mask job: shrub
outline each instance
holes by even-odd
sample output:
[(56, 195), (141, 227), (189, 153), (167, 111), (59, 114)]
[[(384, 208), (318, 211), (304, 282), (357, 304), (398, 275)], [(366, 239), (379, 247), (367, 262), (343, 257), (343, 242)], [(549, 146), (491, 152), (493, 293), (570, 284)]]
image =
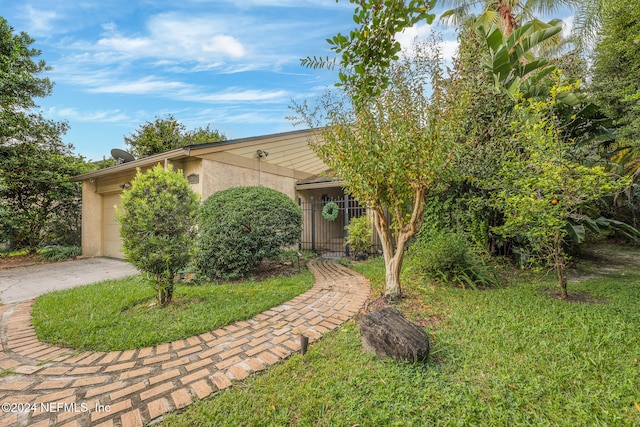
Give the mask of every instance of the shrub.
[(200, 236), (196, 261), (196, 266), (199, 273), (213, 279), (234, 279), (247, 276), (252, 268), (264, 259), (277, 257), (285, 247), (299, 243), (302, 227), (302, 210), (288, 196), (275, 190), (261, 187), (237, 187), (215, 193), (204, 202), (199, 217), (199, 226)]
[(131, 189), (123, 193), (122, 198), (123, 213), (119, 213), (117, 217), (120, 224), (120, 234), (123, 239), (123, 250), (127, 260), (147, 275), (150, 282), (156, 291), (159, 305), (170, 304), (177, 275), (189, 262), (194, 252), (194, 240), (196, 236), (195, 221), (200, 198), (191, 190), (187, 181), (180, 172), (174, 172), (170, 166), (166, 171), (160, 164), (145, 173), (138, 172), (131, 184)]
[(410, 262), (413, 270), (434, 279), (457, 286), (476, 288), (480, 286), (489, 286), (498, 284), (499, 280), (498, 276), (492, 272), (479, 255), (472, 250), (464, 234), (447, 231), (424, 233), (420, 235), (410, 251)]
[(350, 220), (349, 225), (344, 228), (348, 231), (346, 242), (355, 253), (368, 253), (371, 246), (371, 242), (373, 230), (366, 215)]

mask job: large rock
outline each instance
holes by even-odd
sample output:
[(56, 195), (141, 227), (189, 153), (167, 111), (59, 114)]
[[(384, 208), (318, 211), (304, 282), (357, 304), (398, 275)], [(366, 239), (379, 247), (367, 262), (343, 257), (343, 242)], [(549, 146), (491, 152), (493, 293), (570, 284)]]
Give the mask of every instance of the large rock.
[(360, 323), (360, 331), (363, 349), (382, 358), (389, 357), (397, 361), (406, 360), (413, 362), (427, 360), (429, 353), (429, 340), (427, 334), (418, 326), (410, 322), (394, 307), (385, 307), (379, 310), (368, 313), (363, 316)]

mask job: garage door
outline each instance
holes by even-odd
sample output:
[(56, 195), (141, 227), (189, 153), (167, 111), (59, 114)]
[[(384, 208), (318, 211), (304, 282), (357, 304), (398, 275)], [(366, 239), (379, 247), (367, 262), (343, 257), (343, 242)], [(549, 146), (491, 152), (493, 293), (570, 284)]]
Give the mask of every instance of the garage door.
[(121, 259), (125, 257), (122, 251), (122, 241), (119, 234), (119, 225), (116, 221), (116, 211), (114, 205), (121, 209), (120, 194), (114, 194), (112, 195), (104, 195), (102, 199), (103, 205), (102, 209), (103, 209), (102, 215), (103, 221), (102, 240), (103, 256), (112, 257)]

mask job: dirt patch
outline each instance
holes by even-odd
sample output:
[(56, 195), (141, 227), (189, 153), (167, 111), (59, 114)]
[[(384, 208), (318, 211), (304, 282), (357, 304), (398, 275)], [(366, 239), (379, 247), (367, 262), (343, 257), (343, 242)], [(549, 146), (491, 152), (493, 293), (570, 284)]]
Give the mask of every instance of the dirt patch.
[(360, 315), (364, 314), (381, 309), (389, 305), (384, 296), (382, 296), (378, 298), (373, 300), (367, 300), (365, 304), (361, 310), (360, 311)]
[(251, 271), (251, 276), (254, 280), (259, 281), (278, 276), (291, 276), (299, 274), (298, 266), (290, 262), (284, 262), (269, 260), (263, 260), (258, 266)]
[(613, 243), (601, 243), (601, 244), (585, 247), (581, 253), (576, 256), (574, 267), (569, 272), (569, 283), (578, 283), (587, 280), (603, 277), (609, 274), (614, 274), (629, 268), (634, 269), (640, 269), (640, 248), (636, 246), (632, 246)]
[[(411, 310), (401, 310), (405, 316), (411, 313), (415, 315), (407, 319), (411, 321), (411, 322), (422, 328), (431, 328), (444, 320), (444, 316), (440, 315), (426, 316), (421, 316), (421, 311), (412, 308)], [(379, 310), (390, 305), (385, 298), (382, 296), (376, 299), (372, 299), (368, 300), (358, 314), (358, 320), (366, 313)], [(420, 299), (419, 301), (415, 295), (411, 296), (407, 296), (403, 297), (403, 303), (411, 305), (422, 304)]]
[(560, 290), (543, 290), (542, 293), (550, 297), (560, 300), (572, 303), (600, 304), (607, 304), (608, 300), (605, 298), (599, 298), (594, 296), (587, 292), (568, 292), (568, 296), (565, 298), (563, 298)]
[(42, 262), (38, 260), (38, 254), (28, 254), (26, 255), (20, 255), (14, 256), (0, 257), (0, 270), (21, 267), (29, 266), (37, 264), (41, 264)]

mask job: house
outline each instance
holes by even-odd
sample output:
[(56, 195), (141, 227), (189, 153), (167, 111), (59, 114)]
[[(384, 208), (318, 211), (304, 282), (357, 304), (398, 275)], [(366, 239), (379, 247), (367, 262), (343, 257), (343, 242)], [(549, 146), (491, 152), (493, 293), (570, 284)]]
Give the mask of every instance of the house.
[[(195, 192), (205, 199), (214, 193), (231, 187), (261, 185), (272, 188), (288, 195), (302, 207), (304, 214), (303, 249), (338, 252), (344, 251), (344, 227), (350, 217), (362, 215), (363, 209), (355, 201), (345, 197), (341, 183), (325, 176), (326, 166), (310, 148), (308, 143), (313, 136), (311, 129), (270, 135), (230, 140), (184, 147), (77, 176), (72, 180), (82, 182), (82, 243), (83, 255), (89, 257), (100, 256), (123, 258), (122, 243), (116, 218), (116, 208), (121, 206), (120, 195), (130, 184), (138, 168), (143, 172), (158, 164), (171, 165), (176, 170), (181, 170)], [(322, 204), (334, 199), (342, 204), (338, 218), (330, 223), (322, 217)]]

